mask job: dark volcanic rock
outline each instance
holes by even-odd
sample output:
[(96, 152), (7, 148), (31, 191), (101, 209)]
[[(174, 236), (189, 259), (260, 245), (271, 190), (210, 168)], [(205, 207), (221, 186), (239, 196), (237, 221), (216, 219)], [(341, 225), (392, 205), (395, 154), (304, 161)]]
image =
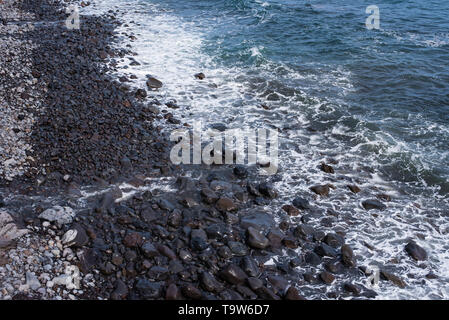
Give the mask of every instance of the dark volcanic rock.
[(260, 275), (260, 271), (257, 263), (255, 259), (250, 256), (246, 256), (242, 259), (241, 266), (242, 268), (245, 273), (251, 277), (257, 277)]
[(208, 272), (203, 272), (200, 277), (200, 281), (201, 285), (206, 291), (219, 293), (220, 292), (224, 289), (224, 287), (213, 275)]
[(208, 204), (212, 204), (216, 202), (219, 198), (217, 194), (212, 190), (208, 188), (203, 188), (201, 191), (201, 195), (204, 202)]
[(205, 250), (208, 246), (207, 242), (203, 239), (205, 238), (197, 237), (192, 237), (190, 243), (191, 248), (196, 251), (201, 251)]
[(264, 196), (268, 198), (272, 199), (277, 197), (277, 193), (273, 186), (269, 183), (264, 182), (259, 185), (259, 192)]
[(361, 190), (358, 186), (354, 185), (349, 185), (347, 186), (351, 192), (355, 193), (355, 194), (360, 192)]
[(229, 241), (228, 244), (229, 248), (232, 253), (233, 254), (237, 256), (244, 256), (248, 254), (248, 250), (247, 248), (243, 243), (235, 241)]
[(325, 197), (329, 195), (330, 188), (329, 185), (318, 185), (316, 186), (312, 186), (310, 189), (315, 193), (321, 196)]
[(269, 240), (258, 230), (252, 227), (247, 228), (248, 238), (248, 245), (254, 248), (259, 249), (264, 249), (268, 247), (269, 245)]
[(381, 278), (385, 280), (387, 280), (391, 282), (400, 288), (405, 288), (406, 286), (406, 284), (400, 277), (393, 274), (385, 270), (381, 270), (380, 273)]
[(338, 248), (342, 246), (344, 243), (344, 238), (341, 236), (337, 234), (334, 233), (330, 233), (326, 235), (323, 240), (326, 244), (334, 248)]
[(427, 259), (427, 253), (423, 248), (418, 245), (413, 241), (411, 241), (405, 246), (405, 250), (414, 260), (419, 261), (423, 261)]
[(317, 265), (321, 263), (321, 259), (316, 253), (312, 252), (307, 252), (304, 258), (306, 263), (313, 265)]
[(137, 292), (141, 298), (146, 299), (156, 299), (160, 297), (162, 292), (163, 282), (151, 282), (148, 280), (144, 278), (139, 278), (136, 282), (136, 283), (134, 287)]
[(236, 165), (233, 170), (234, 173), (237, 177), (241, 179), (245, 179), (248, 175), (248, 169), (243, 165)]
[(304, 198), (298, 197), (294, 199), (292, 204), (297, 208), (302, 210), (306, 210), (310, 208), (310, 205), (308, 200)]
[(277, 295), (270, 289), (264, 286), (263, 286), (256, 290), (255, 291), (261, 299), (268, 300), (280, 300), (280, 297)]
[(182, 297), (181, 293), (179, 289), (176, 285), (172, 283), (167, 287), (166, 292), (165, 299), (168, 300), (180, 300)]
[(111, 294), (111, 299), (114, 300), (122, 300), (126, 298), (128, 294), (128, 289), (126, 285), (122, 280), (118, 279), (115, 283), (114, 286), (114, 290)]
[(301, 295), (300, 295), (298, 291), (295, 287), (291, 286), (287, 291), (286, 296), (285, 294), (285, 299), (288, 300), (307, 300)]
[(216, 204), (217, 209), (224, 212), (233, 211), (237, 210), (237, 206), (234, 203), (232, 199), (223, 197), (218, 200)]
[(163, 85), (163, 83), (157, 79), (152, 77), (148, 77), (148, 78), (146, 82), (147, 86), (151, 89), (158, 89), (162, 87)]
[(256, 213), (251, 213), (244, 216), (241, 220), (241, 227), (244, 228), (252, 227), (256, 229), (263, 230), (264, 230), (268, 229), (274, 225), (274, 221), (273, 217), (269, 214), (262, 212), (254, 212)]
[(315, 230), (309, 225), (305, 224), (301, 224), (294, 229), (294, 235), (305, 240), (307, 240), (311, 241), (315, 232)]
[(378, 200), (374, 199), (369, 199), (362, 202), (362, 206), (367, 210), (377, 209), (378, 210), (384, 210), (387, 208), (385, 204), (384, 204)]
[(335, 173), (333, 167), (324, 163), (323, 162), (320, 166), (320, 169), (324, 172), (333, 174)]
[(324, 243), (321, 244), (315, 247), (314, 252), (320, 256), (325, 257), (325, 256), (332, 257), (336, 257), (337, 255), (337, 251), (333, 248)]
[(134, 233), (129, 233), (123, 240), (123, 244), (127, 247), (131, 248), (140, 246), (141, 245), (143, 241), (142, 237), (139, 233), (133, 232)]
[(356, 265), (356, 260), (352, 249), (348, 244), (347, 246), (346, 244), (341, 247), (341, 251), (342, 259), (343, 264), (349, 267), (355, 267)]
[(235, 285), (244, 283), (244, 282), (248, 277), (245, 273), (241, 268), (234, 264), (231, 264), (226, 267), (220, 272), (220, 277), (226, 281), (230, 283)]
[(196, 300), (198, 300), (202, 298), (202, 294), (200, 290), (191, 284), (187, 284), (182, 287), (182, 292), (185, 297), (190, 298)]
[(333, 283), (335, 280), (335, 276), (334, 276), (330, 273), (326, 271), (324, 271), (320, 273), (320, 278), (324, 283), (329, 284)]
[(194, 75), (195, 78), (201, 80), (203, 80), (205, 78), (205, 74), (203, 73), (198, 73)]

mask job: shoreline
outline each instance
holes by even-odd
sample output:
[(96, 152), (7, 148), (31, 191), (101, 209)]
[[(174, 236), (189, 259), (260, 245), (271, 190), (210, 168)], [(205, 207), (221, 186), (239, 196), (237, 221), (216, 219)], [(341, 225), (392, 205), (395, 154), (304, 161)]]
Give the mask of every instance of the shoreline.
[[(43, 88), (47, 88), (39, 98), (47, 108), (44, 114), (40, 108), (35, 112), (30, 144), (33, 148), (34, 168), (46, 168), (46, 174), (28, 169), (28, 179), (19, 178), (0, 187), (10, 193), (42, 197), (35, 202), (32, 198), (17, 200), (7, 194), (0, 209), (12, 214), (18, 227), (29, 230), (26, 239), (19, 237), (16, 264), (23, 264), (12, 278), (19, 286), (0, 298), (79, 299), (303, 299), (319, 294), (330, 299), (345, 298), (375, 298), (376, 293), (364, 285), (367, 277), (357, 263), (357, 253), (345, 241), (345, 230), (322, 231), (322, 226), (312, 219), (317, 216), (331, 220), (339, 214), (330, 209), (326, 213), (315, 207), (313, 202), (333, 191), (332, 184), (311, 186), (316, 198), (291, 196), (291, 203), (281, 203), (276, 214), (264, 208), (278, 197), (271, 180), (258, 177), (255, 168), (236, 166), (188, 167), (174, 166), (169, 163), (168, 154), (170, 144), (153, 122), (164, 119), (173, 128), (180, 124), (170, 113), (158, 111), (160, 102), (150, 102), (151, 91), (133, 88), (131, 78), (111, 78), (109, 72), (115, 69), (115, 59), (134, 54), (130, 49), (113, 49), (118, 22), (113, 11), (101, 17), (84, 17), (81, 32), (66, 31), (63, 26), (41, 27), (49, 33), (42, 35), (41, 30), (31, 30), (25, 35), (40, 45), (34, 52), (32, 71)], [(36, 241), (36, 250), (29, 255), (38, 259), (44, 256), (55, 262), (48, 272), (44, 272), (46, 263), (26, 271), (25, 253), (31, 242)], [(64, 269), (68, 265), (76, 265), (82, 273), (81, 289), (72, 289), (72, 279)], [(402, 288), (407, 284), (386, 266), (381, 272), (382, 278)], [(364, 208), (382, 211), (389, 200), (386, 196), (382, 199), (369, 199)], [(57, 6), (43, 16), (59, 15), (61, 22), (66, 15)], [(332, 176), (330, 163), (320, 168)], [(360, 191), (354, 184), (349, 190), (356, 195)], [(274, 263), (273, 256), (287, 257)], [(420, 253), (419, 247), (412, 246), (411, 252)], [(39, 14), (39, 5), (29, 7)], [(93, 184), (93, 192), (84, 188)], [(55, 190), (65, 190), (55, 197)], [(8, 251), (2, 258), (9, 260)]]

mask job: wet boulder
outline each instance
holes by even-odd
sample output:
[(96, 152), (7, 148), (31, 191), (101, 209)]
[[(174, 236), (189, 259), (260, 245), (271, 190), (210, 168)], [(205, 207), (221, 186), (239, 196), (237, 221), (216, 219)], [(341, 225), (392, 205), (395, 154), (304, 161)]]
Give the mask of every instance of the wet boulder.
[(269, 240), (258, 230), (252, 227), (248, 227), (247, 231), (248, 237), (247, 241), (249, 246), (256, 249), (264, 249), (268, 247), (269, 245)]
[(419, 261), (423, 261), (427, 259), (427, 252), (421, 247), (413, 241), (411, 241), (405, 246), (405, 250), (414, 260)]
[(384, 210), (387, 208), (385, 204), (384, 204), (380, 201), (376, 199), (369, 199), (362, 202), (362, 206), (363, 206), (365, 210), (374, 210), (372, 209), (380, 210)]

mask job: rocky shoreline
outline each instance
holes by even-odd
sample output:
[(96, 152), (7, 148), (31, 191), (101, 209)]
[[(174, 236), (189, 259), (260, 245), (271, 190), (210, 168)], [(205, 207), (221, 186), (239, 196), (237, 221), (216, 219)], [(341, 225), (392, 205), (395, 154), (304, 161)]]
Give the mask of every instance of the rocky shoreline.
[[(110, 74), (117, 71), (117, 59), (135, 55), (129, 48), (117, 48), (117, 26), (122, 24), (113, 10), (102, 16), (83, 16), (81, 30), (68, 30), (64, 27), (66, 2), (46, 0), (34, 1), (0, 1), (1, 14), (0, 34), (2, 51), (0, 71), (0, 103), (4, 116), (1, 120), (0, 223), (0, 299), (278, 299), (301, 300), (317, 295), (331, 299), (372, 299), (378, 294), (366, 284), (371, 271), (357, 263), (357, 253), (345, 239), (346, 230), (332, 229), (332, 220), (339, 218), (336, 211), (318, 209), (313, 203), (334, 191), (334, 184), (312, 185), (307, 196), (292, 195), (290, 203), (280, 203), (278, 213), (266, 208), (277, 199), (277, 191), (273, 186), (277, 176), (266, 178), (257, 175), (257, 168), (242, 166), (174, 166), (169, 159), (171, 143), (162, 131), (166, 127), (176, 128), (184, 126), (151, 92), (160, 84), (151, 79), (147, 88), (134, 88), (132, 75), (115, 78)], [(367, 212), (385, 210), (391, 198), (379, 193), (361, 202)], [(427, 252), (411, 240), (403, 250), (417, 262), (427, 260)], [(386, 266), (380, 272), (381, 279), (402, 288), (408, 283)], [(335, 174), (332, 163), (317, 164), (330, 178)], [(355, 184), (348, 184), (344, 191), (356, 195), (362, 190)], [(427, 280), (436, 276), (430, 271)]]

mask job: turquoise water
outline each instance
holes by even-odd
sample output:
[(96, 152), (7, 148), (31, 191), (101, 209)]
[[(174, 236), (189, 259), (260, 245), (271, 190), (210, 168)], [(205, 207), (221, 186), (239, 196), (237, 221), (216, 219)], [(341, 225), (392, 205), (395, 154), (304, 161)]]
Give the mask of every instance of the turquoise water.
[[(152, 0), (151, 3), (160, 5), (202, 35), (201, 52), (209, 56), (218, 65), (231, 68), (240, 67), (253, 79), (259, 100), (273, 101), (274, 105), (290, 102), (291, 113), (301, 111), (313, 127), (323, 132), (339, 126), (346, 133), (336, 140), (357, 151), (370, 157), (372, 166), (376, 166), (390, 179), (429, 187), (443, 195), (449, 195), (449, 18), (449, 1), (377, 1), (380, 12), (380, 30), (367, 30), (365, 9), (373, 1), (294, 1), (282, 0), (270, 1), (244, 0), (222, 1), (158, 1)], [(289, 100), (302, 92), (319, 99), (331, 110), (317, 114), (315, 106), (308, 109)], [(332, 77), (325, 79), (326, 73)], [(266, 70), (270, 71), (267, 79)], [(264, 79), (257, 79), (262, 74)]]

